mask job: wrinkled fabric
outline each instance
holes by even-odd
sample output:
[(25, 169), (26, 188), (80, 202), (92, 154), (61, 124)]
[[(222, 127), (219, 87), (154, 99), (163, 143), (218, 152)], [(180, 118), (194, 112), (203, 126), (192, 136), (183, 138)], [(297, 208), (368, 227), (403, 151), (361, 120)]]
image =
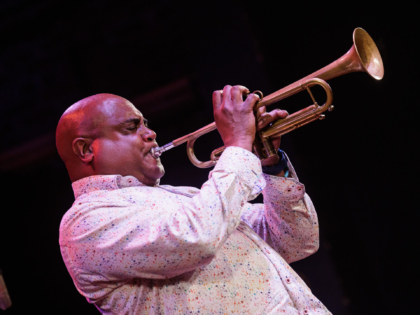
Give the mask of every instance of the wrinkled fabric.
[[(281, 178), (262, 174), (260, 162), (252, 153), (237, 147), (227, 147), (208, 179), (200, 189), (189, 187), (175, 187), (167, 185), (145, 186), (132, 176), (108, 175), (87, 177), (73, 183), (76, 201), (63, 218), (60, 227), (60, 247), (64, 261), (78, 291), (105, 314), (331, 314), (288, 264), (315, 253), (319, 245), (317, 215), (310, 199), (305, 193), (305, 186), (298, 181), (293, 169), (293, 178)], [(264, 195), (264, 204), (248, 203), (262, 191)]]

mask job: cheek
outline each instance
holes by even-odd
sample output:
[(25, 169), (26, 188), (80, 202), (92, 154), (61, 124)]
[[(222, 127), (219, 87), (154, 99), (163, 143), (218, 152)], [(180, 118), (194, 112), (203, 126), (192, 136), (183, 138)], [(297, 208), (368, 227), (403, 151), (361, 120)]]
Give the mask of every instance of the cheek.
[(95, 141), (92, 147), (94, 153), (94, 157), (97, 163), (100, 163), (106, 165), (112, 164), (120, 162), (124, 157), (126, 155), (127, 149), (129, 146), (122, 142), (113, 141), (107, 139), (99, 141)]

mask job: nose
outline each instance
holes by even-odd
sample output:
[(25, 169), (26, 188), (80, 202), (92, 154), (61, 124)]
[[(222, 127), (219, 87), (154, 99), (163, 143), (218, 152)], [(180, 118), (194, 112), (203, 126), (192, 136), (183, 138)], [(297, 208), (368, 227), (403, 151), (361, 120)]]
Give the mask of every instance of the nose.
[(142, 136), (143, 141), (147, 142), (151, 142), (155, 141), (156, 137), (156, 133), (152, 130), (146, 127), (145, 126), (145, 131)]

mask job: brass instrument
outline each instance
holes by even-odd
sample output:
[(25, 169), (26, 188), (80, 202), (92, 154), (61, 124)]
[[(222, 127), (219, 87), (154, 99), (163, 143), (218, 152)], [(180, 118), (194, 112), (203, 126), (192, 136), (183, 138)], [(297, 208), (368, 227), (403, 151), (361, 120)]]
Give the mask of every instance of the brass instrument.
[[(333, 99), (332, 91), (328, 83), (324, 81), (352, 72), (366, 72), (372, 77), (377, 80), (381, 80), (384, 75), (384, 69), (382, 60), (379, 51), (374, 42), (367, 32), (361, 28), (356, 28), (353, 33), (353, 40), (354, 44), (348, 52), (340, 58), (323, 68), (267, 96), (262, 97), (262, 93), (258, 91), (253, 93), (259, 94), (261, 100), (255, 106), (255, 110), (263, 106), (267, 106), (293, 95), (304, 90), (309, 92), (314, 104), (290, 115), (283, 119), (279, 119), (270, 126), (258, 131), (256, 139), (254, 143), (254, 153), (263, 159), (276, 154), (270, 138), (280, 136), (318, 119), (322, 120), (326, 116), (321, 113), (333, 109), (332, 101)], [(211, 159), (206, 162), (199, 161), (195, 156), (193, 146), (197, 138), (218, 128), (214, 122), (194, 132), (173, 141), (161, 147), (152, 149), (152, 154), (156, 159), (164, 152), (187, 141), (187, 154), (192, 163), (199, 168), (207, 168), (215, 165), (225, 147), (214, 150), (211, 155)], [(327, 97), (325, 104), (321, 106), (318, 105), (313, 96), (309, 88), (315, 85), (319, 85), (325, 90)]]

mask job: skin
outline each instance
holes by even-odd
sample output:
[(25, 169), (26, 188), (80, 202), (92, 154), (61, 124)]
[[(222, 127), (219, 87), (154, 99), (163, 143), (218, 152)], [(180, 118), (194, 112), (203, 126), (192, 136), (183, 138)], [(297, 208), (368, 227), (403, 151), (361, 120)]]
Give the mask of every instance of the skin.
[(67, 168), (72, 182), (76, 181), (82, 178), (94, 175), (104, 175), (119, 174), (123, 176), (131, 175), (146, 185), (152, 186), (157, 184), (159, 180), (164, 174), (164, 169), (159, 159), (154, 159), (150, 153), (151, 148), (156, 147), (156, 134), (149, 128), (140, 111), (124, 98), (109, 94), (99, 94), (84, 99), (73, 105), (64, 113), (59, 122), (56, 134), (57, 149)]
[[(155, 132), (147, 127), (147, 122), (139, 110), (134, 105), (124, 98), (110, 94), (98, 94), (86, 98), (74, 104), (64, 113), (59, 122), (56, 133), (56, 142), (59, 155), (65, 163), (71, 180), (73, 182), (85, 177), (96, 175), (108, 175), (119, 174), (123, 176), (133, 175), (142, 183), (149, 186), (157, 185), (164, 172), (160, 159), (153, 158), (149, 151), (157, 145)], [(251, 94), (243, 101), (243, 93), (250, 93), (244, 86), (227, 86), (221, 91), (214, 91), (213, 96), (214, 115), (217, 126), (226, 147), (235, 146), (251, 151), (256, 129), (253, 108), (258, 99), (257, 95)], [(288, 112), (277, 110), (267, 113), (263, 107), (257, 114), (258, 118), (258, 130), (276, 119), (286, 117)], [(267, 161), (263, 161), (263, 165), (270, 165), (277, 162), (278, 157)], [(276, 148), (280, 143), (278, 138), (275, 142)]]
[[(241, 147), (252, 152), (252, 144), (255, 138), (256, 130), (260, 130), (272, 122), (278, 119), (288, 117), (287, 111), (276, 109), (270, 112), (266, 112), (266, 107), (261, 107), (257, 113), (257, 125), (256, 127), (253, 108), (259, 99), (257, 95), (249, 93), (249, 90), (243, 86), (234, 86), (226, 85), (224, 89), (213, 93), (213, 105), (214, 115), (217, 127), (226, 147), (231, 145)], [(263, 166), (270, 166), (278, 163), (279, 157), (276, 155), (261, 161)], [(273, 143), (276, 150), (280, 147), (280, 137), (273, 138)], [(243, 101), (243, 94), (249, 94), (247, 98)], [(283, 171), (275, 176), (284, 176)]]

